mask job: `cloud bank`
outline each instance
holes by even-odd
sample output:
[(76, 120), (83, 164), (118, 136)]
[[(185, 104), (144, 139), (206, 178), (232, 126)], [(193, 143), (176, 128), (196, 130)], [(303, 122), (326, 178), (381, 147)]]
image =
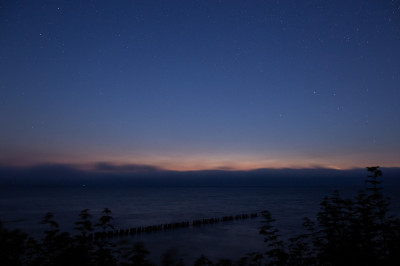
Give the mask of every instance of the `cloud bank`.
[[(5, 186), (137, 186), (163, 186), (167, 187), (176, 186), (182, 187), (203, 186), (225, 186), (229, 187), (242, 186), (330, 186), (364, 185), (363, 181), (368, 174), (365, 168), (346, 170), (340, 170), (324, 168), (290, 169), (272, 169), (266, 168), (247, 171), (235, 171), (227, 169), (192, 171), (174, 171), (162, 169), (156, 166), (135, 164), (117, 165), (106, 162), (99, 162), (84, 168), (80, 166), (64, 164), (47, 164), (28, 167), (16, 167), (0, 166), (0, 185)], [(400, 184), (400, 168), (382, 168), (384, 175), (384, 180), (390, 184)]]

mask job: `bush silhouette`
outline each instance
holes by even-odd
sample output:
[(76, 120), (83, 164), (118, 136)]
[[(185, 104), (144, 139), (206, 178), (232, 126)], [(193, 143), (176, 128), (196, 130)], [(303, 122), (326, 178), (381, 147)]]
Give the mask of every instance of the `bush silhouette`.
[(23, 265), (22, 256), (20, 255), (25, 252), (27, 237), (27, 235), (17, 230), (10, 231), (3, 227), (3, 224), (0, 220), (0, 264), (5, 265)]

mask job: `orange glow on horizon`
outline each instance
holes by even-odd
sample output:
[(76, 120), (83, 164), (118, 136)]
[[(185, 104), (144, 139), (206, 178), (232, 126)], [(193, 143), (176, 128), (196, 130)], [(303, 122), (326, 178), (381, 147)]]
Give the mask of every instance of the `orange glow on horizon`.
[(28, 166), (44, 164), (64, 164), (88, 170), (98, 163), (103, 162), (116, 166), (131, 165), (138, 165), (154, 167), (161, 170), (184, 171), (213, 170), (240, 170), (244, 171), (265, 168), (279, 169), (288, 168), (296, 169), (313, 168), (350, 169), (358, 168), (373, 165), (379, 165), (382, 167), (400, 167), (400, 162), (396, 154), (384, 153), (378, 154), (374, 153), (366, 154), (357, 153), (349, 154), (321, 155), (321, 154), (310, 156), (294, 153), (290, 154), (280, 153), (273, 154), (263, 153), (238, 153), (232, 152), (228, 153), (206, 152), (201, 153), (177, 152), (150, 152), (138, 151), (135, 153), (113, 153), (109, 151), (96, 151), (90, 150), (69, 152), (43, 153), (34, 150), (26, 151), (21, 152), (11, 152), (6, 155), (0, 156), (0, 165), (7, 166)]
[(351, 156), (341, 156), (326, 158), (298, 158), (294, 157), (290, 158), (281, 157), (271, 158), (257, 158), (257, 156), (222, 155), (218, 156), (197, 156), (141, 156), (137, 158), (130, 158), (130, 156), (121, 156), (89, 158), (89, 156), (83, 158), (63, 156), (58, 158), (40, 157), (19, 158), (19, 161), (12, 158), (0, 158), (0, 165), (7, 166), (30, 166), (44, 164), (63, 164), (70, 165), (85, 170), (93, 170), (95, 165), (102, 162), (116, 166), (132, 165), (147, 166), (157, 168), (161, 170), (182, 171), (216, 170), (237, 171), (244, 171), (264, 168), (277, 169), (291, 168), (292, 169), (317, 168), (326, 168), (342, 170), (364, 167), (371, 165), (379, 165), (382, 167), (398, 167), (400, 163), (393, 161), (374, 160), (373, 158), (358, 159), (361, 157)]

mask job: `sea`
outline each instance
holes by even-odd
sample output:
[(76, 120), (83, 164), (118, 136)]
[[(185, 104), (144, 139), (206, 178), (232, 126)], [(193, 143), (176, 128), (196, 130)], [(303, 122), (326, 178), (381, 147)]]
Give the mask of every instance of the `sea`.
[[(197, 219), (212, 218), (242, 214), (259, 213), (267, 209), (276, 220), (274, 224), (284, 239), (292, 237), (304, 231), (302, 224), (304, 216), (315, 219), (320, 207), (320, 203), (325, 196), (330, 196), (337, 187), (343, 197), (354, 198), (361, 187), (351, 186), (334, 187), (330, 186), (286, 186), (268, 187), (89, 187), (85, 186), (69, 187), (0, 187), (0, 219), (8, 229), (19, 229), (39, 239), (43, 236), (43, 232), (47, 227), (40, 223), (46, 213), (50, 212), (54, 214), (54, 218), (60, 225), (61, 230), (74, 233), (74, 222), (78, 220), (80, 211), (88, 208), (94, 224), (104, 208), (109, 208), (112, 212), (114, 226), (118, 229), (197, 220)], [(235, 260), (251, 252), (261, 252), (267, 248), (259, 232), (263, 219), (260, 214), (257, 218), (240, 220), (164, 231), (122, 237), (125, 242), (132, 243), (142, 241), (150, 252), (149, 259), (158, 264), (162, 255), (166, 252), (173, 253), (189, 265), (203, 254), (214, 261), (225, 257)], [(391, 213), (400, 216), (400, 187), (389, 187), (384, 193), (392, 198)]]

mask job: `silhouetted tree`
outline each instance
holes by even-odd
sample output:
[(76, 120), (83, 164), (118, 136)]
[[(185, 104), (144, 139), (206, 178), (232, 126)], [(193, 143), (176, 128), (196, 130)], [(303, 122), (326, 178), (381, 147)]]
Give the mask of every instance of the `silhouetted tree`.
[(265, 221), (262, 221), (263, 225), (260, 230), (260, 234), (264, 235), (264, 240), (268, 245), (269, 249), (265, 253), (269, 259), (266, 263), (266, 265), (285, 265), (287, 261), (288, 257), (287, 253), (285, 251), (285, 244), (280, 238), (279, 231), (271, 224), (275, 221), (272, 217), (269, 211), (266, 210), (261, 213)]
[(94, 264), (100, 266), (108, 266), (117, 265), (117, 260), (115, 257), (115, 253), (119, 253), (115, 249), (116, 245), (108, 241), (104, 235), (107, 229), (114, 229), (114, 225), (112, 223), (113, 218), (111, 215), (111, 209), (105, 208), (102, 212), (103, 215), (100, 217), (99, 221), (95, 226), (101, 228), (103, 234), (99, 237), (95, 237), (94, 241), (95, 251), (93, 252), (93, 256)]
[(253, 266), (260, 266), (265, 264), (264, 261), (264, 255), (258, 252), (252, 252), (239, 259), (235, 264), (235, 265), (242, 266), (250, 265)]
[(147, 259), (147, 254), (148, 256), (149, 252), (145, 247), (144, 243), (142, 242), (138, 242), (133, 245), (133, 248), (124, 251), (123, 257), (129, 261), (126, 262), (122, 262), (121, 265), (129, 265), (140, 266), (138, 265), (148, 266), (155, 265)]
[(162, 254), (161, 259), (161, 265), (164, 266), (183, 266), (184, 264), (183, 260), (180, 258), (178, 258), (177, 252), (178, 251), (174, 249), (170, 249), (168, 250)]
[(20, 265), (24, 265), (22, 260), (25, 252), (25, 248), (27, 237), (27, 235), (23, 233), (18, 230), (14, 230), (12, 231), (8, 230), (3, 227), (3, 224), (0, 220), (0, 259), (1, 257), (0, 264), (3, 265), (13, 265), (17, 266)]
[(212, 261), (211, 261), (203, 254), (194, 262), (194, 266), (209, 266), (213, 265)]
[(48, 225), (48, 229), (44, 231), (45, 235), (41, 242), (37, 242), (33, 240), (30, 241), (28, 250), (35, 252), (31, 256), (31, 265), (73, 265), (70, 262), (74, 257), (71, 256), (71, 251), (73, 248), (73, 241), (68, 232), (60, 232), (59, 228), (59, 224), (53, 219), (54, 215), (51, 213), (47, 213), (44, 217), (40, 224)]
[(302, 234), (289, 240), (289, 244), (283, 243), (279, 238), (278, 232), (272, 225), (273, 220), (269, 212), (263, 212), (264, 224), (260, 232), (265, 236), (264, 241), (268, 243), (269, 248), (266, 252), (266, 265), (399, 265), (400, 251), (400, 221), (392, 216), (388, 215), (390, 199), (383, 196), (383, 188), (379, 185), (383, 182), (377, 179), (383, 175), (378, 167), (368, 167), (367, 170), (373, 174), (368, 176), (366, 181), (368, 186), (365, 190), (361, 190), (354, 200), (342, 198), (337, 190), (329, 197), (325, 197), (321, 203), (321, 209), (317, 216), (317, 224), (305, 217), (304, 225), (308, 233)]
[(304, 219), (303, 226), (307, 231), (308, 233), (301, 234), (295, 237), (289, 239), (288, 252), (288, 265), (316, 265), (316, 260), (315, 256), (316, 252), (314, 247), (311, 242), (315, 235), (315, 223), (306, 217)]

